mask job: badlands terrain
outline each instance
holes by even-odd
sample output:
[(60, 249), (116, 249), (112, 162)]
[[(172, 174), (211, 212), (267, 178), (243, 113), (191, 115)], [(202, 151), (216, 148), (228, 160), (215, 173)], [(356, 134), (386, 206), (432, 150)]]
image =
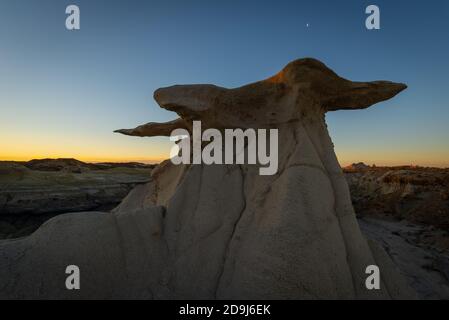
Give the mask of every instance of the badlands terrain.
[(0, 238), (16, 238), (28, 235), (33, 232), (44, 222), (50, 218), (62, 213), (101, 210), (109, 210), (115, 207), (135, 186), (149, 181), (151, 171), (154, 166), (135, 163), (111, 163), (89, 164), (73, 159), (45, 159), (26, 162), (0, 162)]
[(372, 167), (359, 163), (344, 168), (348, 183), (350, 187), (355, 211), (360, 215), (383, 217), (390, 217), (400, 220), (404, 219), (413, 222), (448, 230), (449, 226), (449, 169), (415, 167), (411, 166), (393, 167)]
[(431, 299), (449, 299), (449, 169), (427, 168), (410, 166), (394, 167), (383, 167), (369, 166), (359, 163), (343, 168), (350, 188), (354, 207), (357, 214), (361, 229), (365, 236), (381, 244), (417, 292), (420, 298)]
[[(412, 286), (418, 293), (420, 298), (431, 299), (449, 299), (449, 169), (426, 168), (406, 166), (400, 167), (372, 167), (359, 163), (343, 168), (350, 188), (353, 202), (361, 229), (365, 236), (377, 242), (383, 246)], [(12, 239), (26, 236), (34, 232), (42, 223), (55, 216), (63, 213), (100, 210), (109, 211), (119, 204), (124, 197), (136, 186), (148, 182), (154, 166), (136, 163), (116, 164), (112, 163), (90, 164), (72, 159), (59, 159), (57, 160), (35, 160), (28, 162), (0, 162), (0, 239)]]

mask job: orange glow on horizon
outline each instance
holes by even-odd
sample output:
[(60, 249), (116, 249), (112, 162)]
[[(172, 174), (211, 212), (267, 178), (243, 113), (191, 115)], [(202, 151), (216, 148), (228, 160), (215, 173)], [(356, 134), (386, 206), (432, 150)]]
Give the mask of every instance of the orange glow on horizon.
[(126, 162), (159, 163), (169, 157), (170, 144), (157, 141), (127, 139), (119, 136), (114, 140), (107, 136), (101, 137), (75, 136), (72, 134), (63, 136), (50, 134), (34, 134), (32, 142), (25, 134), (21, 133), (13, 135), (8, 133), (0, 134), (0, 161), (29, 161), (35, 159), (73, 158), (85, 162)]
[[(13, 134), (6, 132), (0, 132), (0, 161), (27, 161), (35, 159), (58, 158), (73, 158), (86, 162), (126, 162), (159, 163), (169, 158), (170, 149), (173, 144), (166, 140), (129, 139), (125, 137), (118, 136), (111, 140), (109, 135), (97, 137), (83, 136), (47, 134), (33, 135), (33, 141), (29, 141), (29, 136), (23, 132)], [(347, 166), (353, 163), (363, 162), (368, 165), (387, 166), (418, 165), (416, 166), (449, 168), (449, 150), (442, 148), (434, 148), (426, 150), (423, 146), (420, 150), (410, 148), (394, 149), (382, 149), (371, 147), (367, 147), (363, 149), (341, 148), (336, 147), (336, 152), (341, 166)]]
[(164, 156), (154, 158), (134, 157), (125, 157), (127, 158), (119, 157), (100, 157), (78, 156), (73, 156), (53, 154), (48, 155), (41, 155), (19, 156), (14, 156), (0, 155), (0, 161), (16, 161), (25, 162), (36, 159), (50, 159), (69, 158), (73, 158), (85, 162), (89, 163), (110, 162), (120, 163), (131, 162), (135, 162), (152, 164), (159, 163), (169, 158)]
[[(0, 153), (0, 161), (19, 161), (24, 162), (36, 159), (46, 159), (73, 158), (88, 163), (111, 162), (117, 163), (132, 162), (136, 162), (150, 164), (157, 164), (169, 159), (169, 154), (156, 157), (141, 157), (137, 156), (131, 157), (105, 156), (97, 157), (80, 155), (72, 154), (74, 155), (60, 154), (44, 154), (22, 155), (7, 155)], [(368, 159), (365, 157), (355, 157), (353, 156), (349, 157), (345, 155), (338, 155), (339, 162), (342, 167), (346, 167), (354, 163), (364, 162), (366, 165), (387, 166), (415, 166), (426, 167), (449, 168), (449, 162), (424, 160), (420, 161), (415, 161), (408, 159), (409, 160), (399, 158), (393, 159)]]

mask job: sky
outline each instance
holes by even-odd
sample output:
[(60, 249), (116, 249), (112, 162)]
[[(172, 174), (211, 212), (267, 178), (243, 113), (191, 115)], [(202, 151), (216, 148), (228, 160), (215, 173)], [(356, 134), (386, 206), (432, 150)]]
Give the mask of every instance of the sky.
[[(449, 167), (449, 0), (412, 1), (348, 0), (336, 1), (228, 0), (224, 1), (126, 0), (0, 0), (0, 160), (28, 160), (36, 158), (71, 157), (86, 161), (159, 161), (168, 157), (171, 145), (167, 138), (136, 138), (113, 134), (114, 129), (131, 128), (144, 123), (173, 120), (177, 115), (160, 108), (152, 98), (155, 89), (176, 84), (209, 83), (231, 88), (264, 79), (277, 73), (289, 62), (297, 58), (312, 57), (319, 59), (343, 77), (356, 81), (388, 80), (405, 83), (410, 87), (393, 99), (365, 110), (329, 112), (326, 118), (341, 165), (362, 161), (368, 164), (385, 165), (412, 164), (416, 165)], [(381, 30), (367, 30), (365, 26), (365, 7), (375, 3), (380, 9)], [(65, 8), (71, 4), (79, 5), (81, 13), (81, 30), (67, 31)]]

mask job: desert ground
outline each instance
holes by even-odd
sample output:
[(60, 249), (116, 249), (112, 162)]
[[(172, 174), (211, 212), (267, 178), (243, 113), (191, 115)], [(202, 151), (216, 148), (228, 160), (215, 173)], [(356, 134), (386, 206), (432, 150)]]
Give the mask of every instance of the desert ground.
[[(366, 237), (379, 243), (387, 252), (411, 285), (422, 299), (449, 299), (449, 169), (426, 168), (406, 166), (400, 167), (376, 167), (358, 163), (344, 168), (361, 229)], [(135, 186), (147, 183), (154, 166), (136, 163), (116, 164), (111, 163), (91, 164), (72, 159), (60, 159), (56, 160), (36, 160), (28, 162), (0, 162), (0, 239), (13, 239), (28, 236), (49, 219), (64, 213), (101, 210), (106, 211), (112, 210)]]
[(354, 207), (356, 211), (361, 229), (367, 238), (373, 239), (383, 246), (421, 298), (426, 299), (449, 299), (449, 169), (414, 167), (415, 166), (385, 167), (368, 166), (363, 163), (359, 163), (343, 168), (350, 188)]
[(63, 159), (49, 160), (36, 160), (28, 162), (0, 162), (0, 239), (23, 237), (32, 233), (44, 222), (57, 215), (64, 213), (100, 210), (108, 211), (115, 207), (135, 186), (149, 181), (151, 171), (154, 166), (134, 163), (112, 164), (114, 163), (90, 164), (72, 159)]

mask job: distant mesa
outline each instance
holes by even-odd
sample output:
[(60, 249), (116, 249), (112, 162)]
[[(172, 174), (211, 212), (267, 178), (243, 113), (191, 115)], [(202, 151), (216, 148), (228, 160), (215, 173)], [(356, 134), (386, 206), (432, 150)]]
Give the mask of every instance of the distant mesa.
[(24, 163), (24, 166), (31, 170), (42, 171), (69, 171), (74, 173), (78, 172), (80, 173), (84, 171), (90, 170), (93, 168), (88, 164), (75, 159), (66, 159), (62, 158), (60, 159), (35, 159), (28, 162)]
[(371, 167), (362, 162), (358, 162), (360, 163), (354, 163), (350, 165), (343, 168), (344, 171), (347, 172), (356, 172), (369, 170)]
[(48, 158), (46, 159), (34, 159), (27, 162), (18, 162), (10, 161), (0, 162), (0, 165), (3, 167), (7, 164), (14, 167), (23, 166), (31, 170), (35, 171), (58, 172), (62, 171), (74, 173), (81, 173), (93, 170), (105, 170), (115, 168), (139, 168), (152, 169), (157, 165), (151, 164), (147, 164), (136, 162), (132, 162), (116, 163), (112, 162), (94, 163), (86, 163), (73, 158), (62, 158), (54, 159)]

